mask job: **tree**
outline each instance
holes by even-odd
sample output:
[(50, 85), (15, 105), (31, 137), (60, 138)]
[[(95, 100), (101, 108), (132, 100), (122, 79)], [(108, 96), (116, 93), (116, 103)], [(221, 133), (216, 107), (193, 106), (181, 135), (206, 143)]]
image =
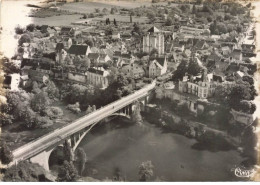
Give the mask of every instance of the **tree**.
[(110, 13), (113, 14), (114, 14), (118, 11), (116, 7), (112, 7)]
[(132, 23), (132, 14), (130, 14), (130, 23)]
[(23, 34), (25, 31), (24, 29), (19, 26), (15, 27), (15, 33), (19, 35)]
[(134, 22), (132, 34), (135, 33), (137, 33), (140, 37), (142, 35), (142, 31), (139, 24), (135, 23)]
[(222, 85), (220, 85), (216, 87), (214, 94), (214, 100), (218, 103), (224, 105), (227, 101), (228, 96), (230, 92), (230, 88), (227, 88), (229, 87)]
[(197, 10), (195, 4), (194, 4), (192, 8), (192, 14), (196, 14)]
[(150, 56), (156, 56), (158, 54), (158, 50), (155, 48), (153, 48), (150, 53)]
[(18, 73), (20, 72), (20, 68), (19, 65), (17, 65), (12, 61), (5, 57), (4, 57), (0, 59), (0, 64), (3, 70), (6, 74)]
[(208, 22), (212, 22), (213, 20), (211, 16), (208, 16), (207, 19)]
[(106, 14), (108, 13), (108, 9), (107, 8), (103, 8), (102, 12)]
[(224, 19), (225, 21), (233, 19), (232, 18), (232, 16), (228, 14), (225, 14)]
[(148, 15), (147, 16), (151, 23), (152, 21), (152, 23), (156, 20), (155, 17), (156, 17), (154, 12), (148, 12)]
[(238, 33), (242, 33), (243, 29), (244, 28), (240, 25), (238, 25), (236, 29), (236, 30)]
[(236, 110), (240, 110), (240, 102), (243, 100), (253, 100), (255, 95), (255, 90), (254, 88), (250, 88), (249, 84), (248, 84), (241, 82), (232, 87), (230, 93), (228, 95), (227, 101), (230, 107)]
[(46, 179), (45, 177), (47, 173), (42, 166), (38, 165), (40, 164), (31, 163), (25, 160), (18, 163), (17, 165), (13, 165), (7, 169), (4, 175), (3, 180), (3, 181), (8, 182), (36, 182), (45, 181)]
[(242, 77), (242, 80), (250, 84), (250, 85), (254, 85), (254, 79), (250, 76), (246, 75)]
[(92, 39), (88, 39), (84, 42), (89, 46), (90, 46), (91, 49), (94, 45), (94, 43)]
[(48, 95), (49, 98), (53, 99), (59, 97), (59, 89), (58, 89), (53, 81), (48, 81), (45, 91)]
[(68, 140), (65, 140), (63, 148), (64, 158), (65, 161), (72, 162), (74, 160), (74, 156), (73, 151), (70, 144), (69, 144)]
[(33, 24), (29, 24), (28, 26), (27, 24), (26, 30), (30, 32), (33, 32), (35, 28), (35, 25)]
[(183, 60), (182, 60), (180, 64), (178, 66), (176, 70), (173, 75), (173, 79), (174, 81), (182, 79), (185, 74), (187, 71), (188, 64), (187, 61)]
[(154, 166), (153, 166), (151, 161), (145, 161), (144, 163), (143, 161), (139, 167), (139, 180), (142, 181), (146, 181), (150, 179), (153, 175), (153, 170)]
[(98, 13), (100, 13), (100, 9), (99, 8), (95, 8), (95, 12)]
[(196, 76), (197, 75), (202, 71), (202, 67), (199, 65), (197, 61), (191, 60), (188, 65), (187, 72), (188, 74)]
[(165, 24), (167, 25), (165, 26), (169, 26), (173, 25), (173, 19), (170, 17), (168, 17)]
[(81, 176), (85, 168), (85, 165), (87, 161), (87, 156), (85, 152), (82, 148), (78, 148), (76, 154), (76, 161), (78, 164), (79, 173)]
[(219, 14), (216, 18), (217, 21), (222, 22), (223, 22), (223, 17), (220, 15)]
[(48, 106), (50, 105), (50, 99), (48, 97), (47, 93), (42, 91), (42, 92), (39, 93), (34, 95), (34, 96), (31, 101), (31, 106), (34, 111), (37, 112), (41, 113), (44, 112), (44, 111), (47, 107)]
[(3, 165), (4, 164), (10, 164), (8, 163), (12, 162), (13, 158), (13, 155), (11, 151), (5, 142), (4, 142), (0, 145), (2, 145), (0, 151), (0, 159)]
[(31, 39), (29, 35), (27, 34), (23, 34), (18, 41), (18, 43), (20, 46), (24, 44), (22, 43), (30, 43), (31, 41)]
[(69, 90), (65, 98), (66, 101), (71, 104), (75, 104), (74, 103), (83, 101), (85, 94), (88, 89), (86, 86), (81, 85), (77, 84), (72, 84), (74, 85), (71, 85), (69, 89), (67, 90)]
[(72, 162), (64, 161), (63, 165), (60, 167), (57, 180), (61, 182), (70, 182), (75, 181), (78, 175), (77, 169), (75, 167)]

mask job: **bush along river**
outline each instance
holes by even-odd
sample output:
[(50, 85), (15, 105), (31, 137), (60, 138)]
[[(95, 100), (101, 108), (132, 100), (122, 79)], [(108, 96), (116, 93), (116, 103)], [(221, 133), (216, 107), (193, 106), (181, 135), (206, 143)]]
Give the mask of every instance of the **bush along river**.
[(140, 181), (140, 165), (144, 162), (150, 161), (153, 167), (150, 176), (149, 181), (241, 181), (248, 180), (248, 178), (237, 177), (233, 170), (242, 164), (245, 159), (236, 149), (236, 142), (231, 140), (220, 132), (215, 132), (215, 130), (209, 130), (199, 124), (195, 125), (181, 118), (163, 115), (163, 120), (161, 119), (163, 111), (156, 110), (142, 113), (143, 123), (139, 124), (123, 117), (116, 117), (108, 121), (103, 121), (97, 124), (85, 137), (80, 144), (79, 147), (83, 149), (86, 154), (87, 158), (84, 169), (80, 174), (82, 176), (81, 181), (97, 180), (104, 181)]

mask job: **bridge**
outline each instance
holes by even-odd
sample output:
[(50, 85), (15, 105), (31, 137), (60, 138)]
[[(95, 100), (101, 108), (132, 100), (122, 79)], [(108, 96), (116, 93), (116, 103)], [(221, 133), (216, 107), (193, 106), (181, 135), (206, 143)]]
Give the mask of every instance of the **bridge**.
[(63, 146), (65, 140), (68, 141), (74, 152), (77, 147), (86, 134), (100, 121), (105, 118), (115, 115), (130, 117), (135, 110), (137, 106), (137, 102), (139, 102), (141, 110), (145, 108), (144, 107), (151, 98), (151, 93), (156, 85), (156, 81), (151, 82), (153, 83), (147, 85), (131, 94), (107, 105), (98, 109), (95, 111), (82, 117), (67, 125), (63, 127), (57, 129), (20, 147), (13, 151), (14, 161), (8, 165), (12, 165), (22, 160), (29, 160), (34, 163), (38, 163), (40, 165), (45, 168), (45, 170), (49, 171), (49, 158), (52, 152), (55, 148), (59, 146)]

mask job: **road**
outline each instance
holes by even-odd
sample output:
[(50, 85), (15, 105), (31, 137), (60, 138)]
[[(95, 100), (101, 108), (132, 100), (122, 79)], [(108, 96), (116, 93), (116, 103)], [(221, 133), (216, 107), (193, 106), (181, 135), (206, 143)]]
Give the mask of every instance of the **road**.
[(52, 146), (70, 136), (75, 133), (76, 133), (89, 126), (105, 118), (124, 107), (143, 97), (148, 94), (150, 90), (154, 89), (156, 82), (154, 81), (152, 83), (133, 93), (127, 96), (109, 104), (83, 117), (76, 120), (70, 124), (64, 127), (57, 129), (52, 132), (41, 137), (31, 142), (26, 144), (13, 151), (14, 161), (25, 160), (43, 151), (47, 148)]

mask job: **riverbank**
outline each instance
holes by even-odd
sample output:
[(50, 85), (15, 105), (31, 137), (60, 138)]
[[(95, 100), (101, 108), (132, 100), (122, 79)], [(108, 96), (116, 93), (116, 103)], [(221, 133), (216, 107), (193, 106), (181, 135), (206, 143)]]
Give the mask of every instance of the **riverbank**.
[[(159, 104), (157, 101), (157, 106), (147, 107), (143, 115), (147, 121), (153, 124), (162, 128), (167, 132), (171, 132), (177, 134), (185, 136), (185, 137), (194, 139), (198, 142), (192, 146), (193, 149), (200, 150), (211, 151), (209, 152), (229, 151), (234, 150), (239, 152), (241, 156), (245, 157), (245, 159), (240, 165), (246, 166), (251, 168), (256, 165), (256, 150), (254, 149), (256, 145), (256, 137), (254, 133), (251, 129), (241, 130), (244, 132), (237, 136), (232, 136), (228, 130), (220, 130), (205, 124), (196, 121), (196, 116), (190, 115), (188, 110), (184, 109), (185, 107), (179, 105), (175, 105), (177, 111), (172, 110), (168, 107), (164, 105), (162, 99)], [(236, 124), (232, 125), (232, 123), (229, 129), (233, 129), (237, 128)]]

